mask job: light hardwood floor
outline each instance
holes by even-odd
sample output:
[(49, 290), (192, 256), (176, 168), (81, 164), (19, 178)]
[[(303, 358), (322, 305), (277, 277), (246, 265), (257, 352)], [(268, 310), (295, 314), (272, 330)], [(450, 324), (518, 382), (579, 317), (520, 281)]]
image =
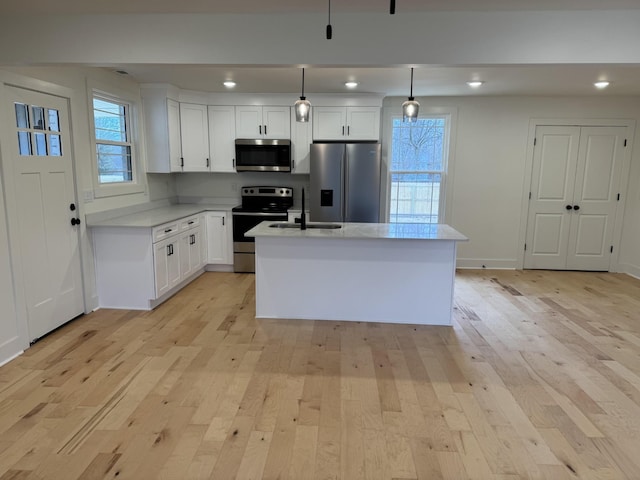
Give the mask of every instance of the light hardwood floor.
[(456, 306), (454, 327), (444, 327), (312, 321), (255, 320), (253, 275), (207, 273), (153, 312), (101, 310), (77, 320), (39, 342), (20, 357), (0, 369), (0, 480), (13, 479), (296, 479), (594, 479), (640, 479), (640, 281), (624, 275), (566, 272), (518, 271), (459, 271), (456, 280)]

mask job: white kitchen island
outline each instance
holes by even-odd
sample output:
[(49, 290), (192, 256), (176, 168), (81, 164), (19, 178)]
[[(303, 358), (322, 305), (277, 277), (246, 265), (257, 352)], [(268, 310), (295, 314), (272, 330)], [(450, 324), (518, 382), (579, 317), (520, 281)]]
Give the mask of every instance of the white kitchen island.
[(469, 240), (450, 226), (442, 224), (393, 224), (341, 223), (339, 229), (326, 229), (272, 228), (273, 222), (263, 222), (246, 233), (256, 239), (256, 316), (260, 318), (276, 318), (451, 325), (457, 242)]

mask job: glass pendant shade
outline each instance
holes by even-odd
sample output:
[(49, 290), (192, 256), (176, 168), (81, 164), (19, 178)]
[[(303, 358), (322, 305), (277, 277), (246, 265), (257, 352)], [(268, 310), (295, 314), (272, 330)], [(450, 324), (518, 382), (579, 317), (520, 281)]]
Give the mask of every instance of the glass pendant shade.
[(301, 96), (300, 99), (295, 102), (294, 107), (296, 117), (296, 121), (304, 123), (309, 121), (310, 107), (310, 102), (303, 96)]
[(419, 109), (419, 102), (415, 101), (414, 97), (409, 97), (409, 99), (402, 104), (403, 118), (403, 122), (413, 122), (417, 121)]
[(297, 122), (305, 123), (309, 121), (310, 108), (311, 106), (309, 102), (304, 95), (304, 67), (302, 70), (302, 87), (300, 99), (295, 102), (294, 107)]
[(411, 74), (410, 95), (407, 100), (402, 104), (403, 118), (403, 122), (413, 122), (417, 121), (419, 109), (419, 104), (413, 96), (413, 68), (411, 68)]

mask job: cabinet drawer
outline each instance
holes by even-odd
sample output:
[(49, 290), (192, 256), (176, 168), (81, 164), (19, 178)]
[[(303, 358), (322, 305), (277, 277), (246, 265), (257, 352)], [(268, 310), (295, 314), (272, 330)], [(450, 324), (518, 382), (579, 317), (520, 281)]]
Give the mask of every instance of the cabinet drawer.
[(167, 238), (178, 233), (179, 233), (178, 226), (178, 222), (173, 222), (165, 224), (153, 228), (152, 235), (154, 243)]
[(195, 216), (188, 217), (180, 220), (180, 230), (181, 232), (198, 226), (200, 225), (200, 215), (193, 215)]

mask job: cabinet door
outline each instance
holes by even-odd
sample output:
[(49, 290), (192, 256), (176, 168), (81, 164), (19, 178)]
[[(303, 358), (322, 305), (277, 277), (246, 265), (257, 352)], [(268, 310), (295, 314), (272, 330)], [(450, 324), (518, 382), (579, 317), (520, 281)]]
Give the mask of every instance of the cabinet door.
[(376, 107), (347, 107), (347, 138), (350, 140), (379, 140), (380, 136), (380, 109)]
[(189, 171), (193, 172), (200, 171), (209, 171), (209, 149), (208, 130), (207, 107), (203, 105), (190, 104), (180, 103), (181, 140), (183, 164), (183, 171)]
[(189, 251), (190, 273), (193, 273), (203, 267), (204, 263), (204, 256), (202, 228), (194, 228), (189, 233)]
[(258, 106), (237, 106), (235, 109), (235, 113), (236, 137), (243, 139), (251, 139), (262, 138), (263, 134), (262, 113), (262, 107)]
[(154, 268), (155, 288), (156, 298), (158, 298), (167, 292), (173, 287), (179, 283), (181, 279), (179, 256), (179, 248), (178, 237), (155, 243), (153, 247), (154, 261)]
[(313, 140), (342, 140), (346, 138), (346, 129), (347, 125), (346, 118), (346, 107), (313, 107)]
[(170, 170), (174, 172), (182, 170), (182, 159), (181, 140), (179, 103), (176, 101), (171, 99), (167, 99), (167, 110), (168, 132), (169, 153), (170, 165)]
[(232, 263), (231, 256), (229, 253), (231, 246), (229, 242), (229, 234), (231, 227), (228, 223), (226, 212), (209, 212), (206, 214), (207, 236), (207, 264), (228, 264)]
[(312, 116), (310, 116), (310, 121), (304, 123), (295, 121), (295, 112), (291, 108), (291, 132), (292, 154), (292, 174), (309, 174), (310, 170), (310, 145), (312, 142)]
[(263, 138), (278, 139), (289, 139), (291, 134), (291, 107), (271, 106), (262, 106), (263, 134)]
[(208, 117), (210, 148), (211, 172), (235, 172), (235, 140), (236, 136), (235, 115), (235, 108), (232, 106), (208, 106)]
[(181, 280), (188, 277), (192, 272), (192, 266), (190, 258), (191, 252), (191, 240), (192, 242), (191, 229), (186, 232), (181, 234), (179, 238), (180, 250), (179, 254), (180, 276)]

